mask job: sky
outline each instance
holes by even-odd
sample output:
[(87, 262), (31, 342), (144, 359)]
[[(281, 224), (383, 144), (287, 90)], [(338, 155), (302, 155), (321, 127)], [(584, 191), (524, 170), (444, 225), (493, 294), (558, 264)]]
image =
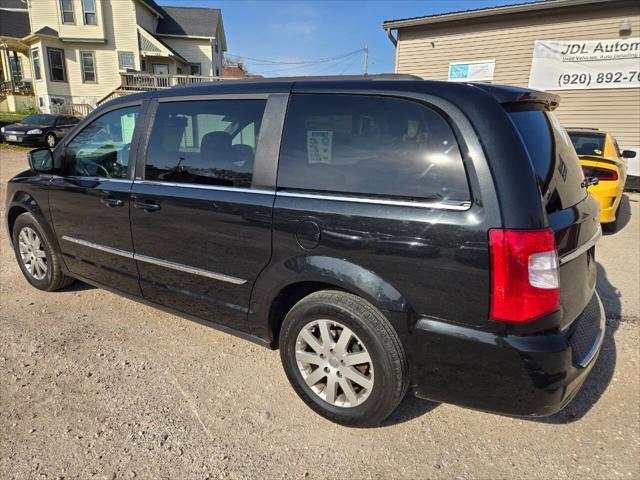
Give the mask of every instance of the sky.
[(228, 51), (224, 54), (231, 59), (242, 58), (249, 72), (269, 76), (327, 75), (340, 74), (362, 74), (364, 67), (364, 46), (369, 46), (369, 73), (388, 73), (394, 70), (394, 48), (382, 27), (382, 21), (525, 2), (530, 0), (376, 0), (368, 1), (326, 0), (156, 0), (162, 6), (197, 6), (221, 9), (227, 42)]

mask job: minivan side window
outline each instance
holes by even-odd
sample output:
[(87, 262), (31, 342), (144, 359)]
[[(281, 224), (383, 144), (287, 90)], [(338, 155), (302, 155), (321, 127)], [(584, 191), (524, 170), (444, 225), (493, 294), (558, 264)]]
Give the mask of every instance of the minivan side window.
[(298, 94), (291, 97), (284, 129), (278, 173), (278, 187), (302, 190), (408, 198), (419, 200), (440, 200), (467, 201), (470, 197), (468, 182), (459, 147), (451, 127), (443, 117), (433, 109), (414, 101), (396, 98), (358, 95), (326, 95)]
[(209, 101), (181, 101), (160, 103), (156, 115), (147, 151), (145, 173), (145, 180), (248, 188), (251, 184), (258, 136), (266, 103), (266, 100), (213, 100)]
[(140, 106), (131, 106), (106, 113), (95, 120), (78, 133), (66, 147), (64, 153), (64, 176), (70, 176), (124, 179), (128, 178), (128, 168), (131, 142), (139, 113)]

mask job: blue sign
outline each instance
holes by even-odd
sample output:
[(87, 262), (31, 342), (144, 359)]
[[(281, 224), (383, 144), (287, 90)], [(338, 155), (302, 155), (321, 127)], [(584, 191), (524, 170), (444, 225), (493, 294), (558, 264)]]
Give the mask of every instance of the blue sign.
[(449, 80), (460, 79), (467, 79), (469, 72), (469, 64), (451, 64), (449, 72)]

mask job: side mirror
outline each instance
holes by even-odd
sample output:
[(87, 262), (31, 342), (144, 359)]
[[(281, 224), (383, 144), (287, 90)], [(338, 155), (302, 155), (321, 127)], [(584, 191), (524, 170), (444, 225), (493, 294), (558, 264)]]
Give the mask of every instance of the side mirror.
[(623, 150), (622, 153), (622, 158), (635, 158), (637, 154), (636, 151), (632, 150)]
[(51, 150), (47, 148), (40, 148), (30, 151), (28, 154), (28, 158), (29, 164), (31, 171), (38, 173), (51, 173), (54, 167), (53, 154)]

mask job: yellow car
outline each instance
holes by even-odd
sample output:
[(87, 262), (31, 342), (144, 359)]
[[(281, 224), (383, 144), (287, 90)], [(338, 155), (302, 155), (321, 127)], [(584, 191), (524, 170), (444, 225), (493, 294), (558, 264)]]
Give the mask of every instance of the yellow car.
[(618, 226), (618, 214), (627, 175), (625, 158), (634, 158), (636, 153), (630, 150), (620, 151), (616, 140), (612, 135), (594, 128), (569, 128), (567, 131), (578, 155), (584, 172), (585, 179), (598, 178), (598, 184), (589, 186), (588, 191), (599, 201), (601, 210), (600, 221), (604, 230), (609, 231), (615, 231)]

